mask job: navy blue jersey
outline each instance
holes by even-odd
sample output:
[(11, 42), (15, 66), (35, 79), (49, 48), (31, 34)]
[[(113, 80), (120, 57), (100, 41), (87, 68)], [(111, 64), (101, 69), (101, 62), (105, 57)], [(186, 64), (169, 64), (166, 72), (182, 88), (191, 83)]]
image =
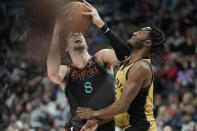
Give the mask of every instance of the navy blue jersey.
[(78, 68), (74, 65), (70, 66), (70, 70), (68, 75), (67, 76), (66, 80), (67, 84), (64, 90), (70, 106), (71, 113), (73, 117), (76, 117), (76, 111), (77, 107), (83, 107), (90, 108), (94, 110), (96, 110), (104, 108), (110, 105), (114, 102), (115, 97), (114, 96), (114, 88), (115, 84), (114, 83), (114, 79), (113, 75), (106, 71), (102, 65), (101, 65), (97, 62), (95, 57), (92, 57), (89, 61), (86, 66), (82, 68)]

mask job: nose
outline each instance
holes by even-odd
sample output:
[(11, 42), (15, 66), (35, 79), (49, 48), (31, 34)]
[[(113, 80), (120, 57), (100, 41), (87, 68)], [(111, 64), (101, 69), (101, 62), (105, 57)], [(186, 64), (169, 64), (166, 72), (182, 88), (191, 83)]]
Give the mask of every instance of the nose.
[(75, 33), (73, 35), (75, 36), (79, 36), (83, 34), (80, 32)]

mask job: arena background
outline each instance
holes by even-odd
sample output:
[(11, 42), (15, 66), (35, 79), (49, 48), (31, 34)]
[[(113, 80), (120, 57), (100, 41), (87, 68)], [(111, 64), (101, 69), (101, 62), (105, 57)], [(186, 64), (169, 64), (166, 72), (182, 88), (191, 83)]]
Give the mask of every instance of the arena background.
[[(69, 119), (68, 106), (65, 102), (65, 97), (60, 87), (52, 83), (48, 78), (46, 74), (46, 58), (51, 38), (54, 22), (56, 9), (59, 5), (60, 0), (0, 0), (0, 62), (1, 60), (0, 72), (0, 130), (19, 131), (64, 131), (63, 127), (65, 123)], [(117, 33), (125, 40), (128, 38), (128, 34), (136, 29), (142, 21), (148, 18), (153, 20), (160, 19), (161, 24), (161, 28), (165, 33), (167, 37), (166, 41), (164, 63), (157, 63), (153, 60), (154, 82), (155, 87), (154, 94), (154, 112), (159, 131), (165, 130), (166, 131), (179, 131), (197, 131), (197, 40), (197, 0), (89, 0), (97, 9), (103, 20)], [(89, 49), (89, 53), (93, 55), (99, 50), (103, 48), (111, 48), (102, 33), (92, 24), (86, 32)], [(62, 57), (62, 63), (70, 63), (66, 57)], [(113, 68), (116, 71), (118, 67)]]

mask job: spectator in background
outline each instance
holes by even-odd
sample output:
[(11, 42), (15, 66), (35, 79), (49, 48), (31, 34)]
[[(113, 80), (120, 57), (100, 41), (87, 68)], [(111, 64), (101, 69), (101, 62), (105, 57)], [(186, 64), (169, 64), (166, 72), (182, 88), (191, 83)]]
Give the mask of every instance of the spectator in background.
[(168, 45), (169, 44), (171, 51), (172, 52), (178, 52), (182, 43), (183, 43), (184, 39), (185, 38), (181, 35), (179, 30), (176, 30), (174, 35), (170, 36), (166, 41)]
[(164, 126), (162, 131), (173, 131), (172, 127), (168, 125)]
[(175, 82), (177, 78), (178, 70), (177, 66), (176, 66), (174, 61), (173, 60), (169, 60), (166, 65), (164, 69), (165, 71), (166, 80), (170, 81), (171, 82)]
[(183, 123), (181, 129), (181, 131), (194, 131), (195, 126), (195, 122), (193, 121), (192, 121), (191, 117), (187, 112), (183, 112), (182, 115), (182, 119)]
[(185, 92), (182, 97), (182, 102), (180, 104), (180, 108), (183, 112), (185, 110), (186, 106), (190, 105), (191, 103), (192, 105), (193, 100), (193, 96), (191, 92)]
[(172, 104), (168, 107), (169, 115), (170, 117), (168, 122), (166, 123), (169, 125), (173, 128), (173, 131), (179, 131), (181, 129), (182, 121), (180, 112), (179, 108), (177, 104)]
[(177, 84), (182, 85), (187, 85), (192, 82), (192, 79), (194, 74), (194, 70), (190, 68), (188, 62), (186, 61), (184, 61), (182, 67), (183, 65), (183, 70), (180, 70), (178, 73), (177, 80)]
[(186, 56), (190, 56), (194, 55), (196, 47), (196, 45), (191, 38), (186, 38), (182, 44), (180, 46), (179, 51)]
[(168, 110), (167, 106), (163, 105), (159, 107), (158, 112), (156, 119), (157, 125), (157, 129), (158, 131), (162, 131), (162, 127), (168, 122), (169, 118)]
[(30, 115), (33, 109), (32, 104), (31, 103), (27, 103), (25, 107), (25, 111), (21, 114), (20, 119), (21, 121), (25, 123), (25, 122), (28, 123), (30, 122)]

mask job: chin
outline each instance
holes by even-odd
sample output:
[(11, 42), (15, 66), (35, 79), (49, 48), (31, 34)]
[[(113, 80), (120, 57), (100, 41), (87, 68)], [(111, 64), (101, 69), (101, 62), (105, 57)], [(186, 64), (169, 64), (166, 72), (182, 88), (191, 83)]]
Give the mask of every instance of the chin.
[(128, 42), (129, 46), (134, 46), (134, 42), (132, 40)]

